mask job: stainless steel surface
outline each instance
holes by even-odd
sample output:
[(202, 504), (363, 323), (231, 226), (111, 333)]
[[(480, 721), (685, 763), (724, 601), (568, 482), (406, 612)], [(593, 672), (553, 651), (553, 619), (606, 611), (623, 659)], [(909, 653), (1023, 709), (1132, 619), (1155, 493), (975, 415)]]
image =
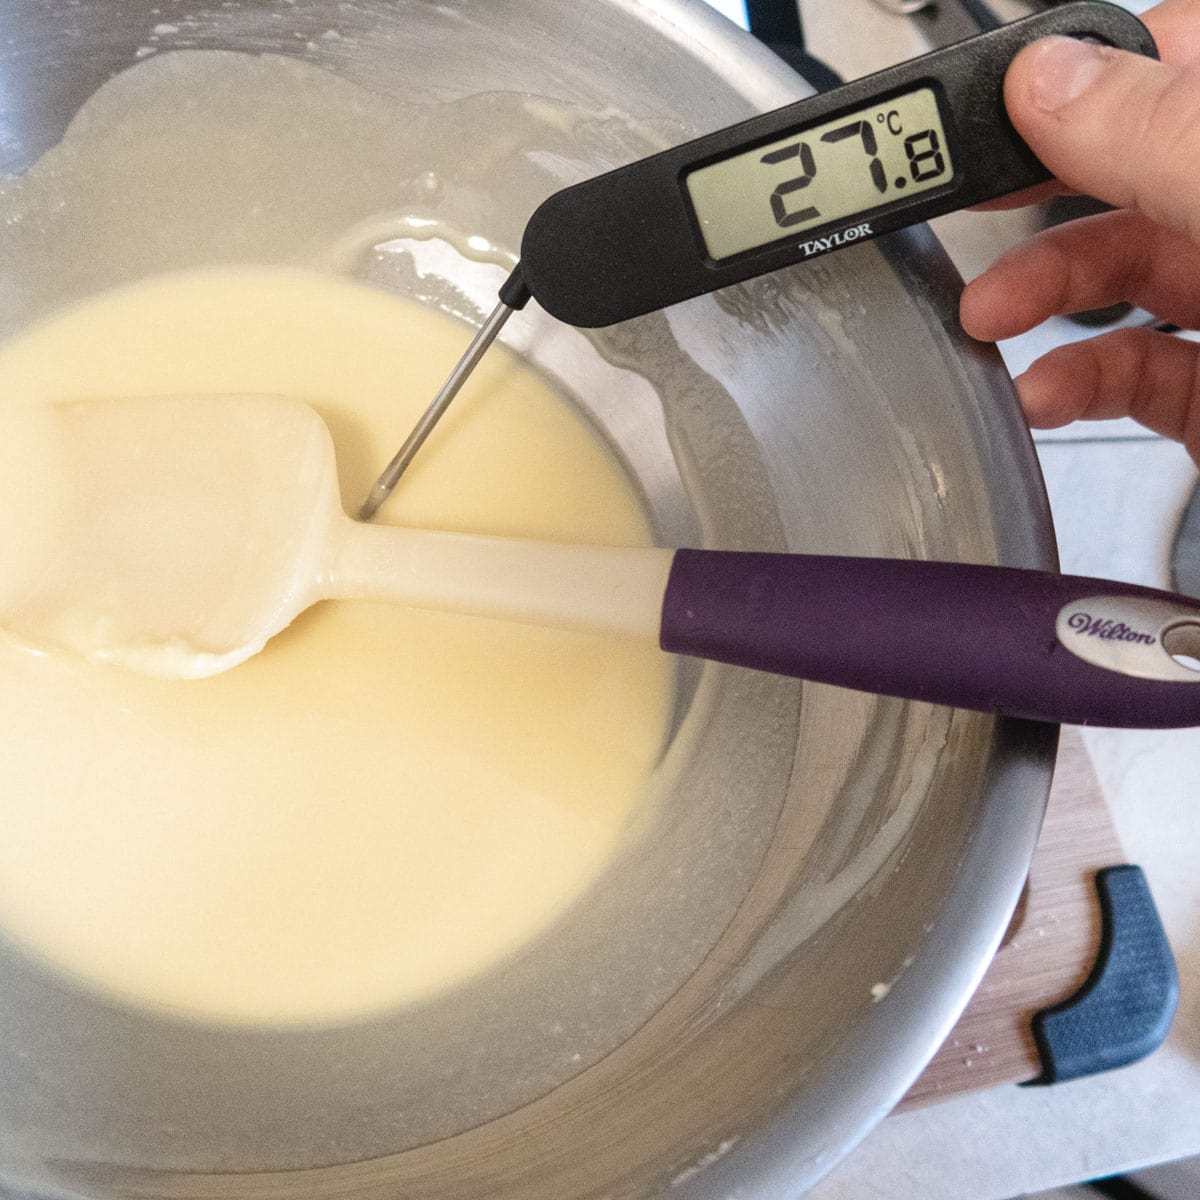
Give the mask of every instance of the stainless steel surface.
[(997, 26), (1000, 22), (995, 18), (990, 9), (982, 10), (956, 0), (936, 0), (931, 4), (922, 6), (911, 14), (911, 18), (933, 47), (941, 47), (961, 41)]
[(514, 310), (500, 301), (482, 324), (441, 388), (410, 434), (376, 481), (358, 513), (358, 520), (370, 521), (394, 490), (404, 471), (424, 444), (486, 351), (491, 345)]
[[(891, 1108), (949, 1029), (999, 941), (1031, 856), (1049, 783), (1055, 731), (710, 667), (681, 681), (679, 721), (667, 749), (673, 782), (609, 875), (544, 939), (508, 965), (427, 1005), (359, 1026), (309, 1031), (233, 1033), (127, 1011), (70, 988), (0, 941), (0, 1187), (39, 1196), (557, 1200), (590, 1197), (774, 1200), (803, 1193)], [(920, 229), (587, 337), (529, 313), (505, 337), (576, 401), (639, 480), (663, 543), (949, 558), (1052, 569), (1056, 559), (1038, 471), (1008, 380), (994, 354), (966, 340), (955, 319), (959, 280), (930, 235)], [(227, 49), (302, 57), (386, 96), (441, 103), (488, 91), (534, 93), (603, 113), (618, 107), (679, 141), (800, 97), (807, 89), (764, 49), (694, 2), (616, 0), (579, 7), (534, 0), (348, 3), (228, 0), (205, 11), (165, 0), (8, 0), (0, 49), (0, 166), (19, 171), (57, 141), (78, 106), (145, 47)], [(502, 187), (445, 215), (511, 252), (531, 208)], [(646, 152), (646, 136), (613, 121), (569, 168), (590, 175)], [(381, 248), (363, 273), (430, 299), (413, 247)], [(464, 262), (451, 282), (485, 312), (499, 282)], [(134, 274), (176, 266), (189, 247), (164, 240)], [(519, 156), (513, 172), (546, 195), (558, 182)], [(0, 294), (0, 330), (22, 308)]]
[(936, 0), (874, 0), (875, 4), (886, 11), (894, 14), (904, 16), (913, 14), (930, 6)]

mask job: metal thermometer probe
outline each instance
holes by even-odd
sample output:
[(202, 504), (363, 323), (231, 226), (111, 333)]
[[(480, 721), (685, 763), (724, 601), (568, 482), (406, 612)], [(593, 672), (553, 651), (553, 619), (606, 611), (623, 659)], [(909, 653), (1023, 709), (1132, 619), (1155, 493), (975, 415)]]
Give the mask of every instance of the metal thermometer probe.
[(537, 208), (523, 233), (520, 261), (500, 290), (498, 304), (405, 444), (380, 477), (358, 515), (372, 519), (508, 317), (534, 298), (551, 316), (581, 328), (609, 325), (1043, 182), (1051, 175), (1017, 133), (1005, 113), (1002, 91), (1006, 70), (1021, 47), (1050, 34), (1085, 38), (1151, 57), (1158, 57), (1151, 34), (1135, 16), (1113, 4), (1084, 0), (1037, 14), (627, 165), (554, 194)]

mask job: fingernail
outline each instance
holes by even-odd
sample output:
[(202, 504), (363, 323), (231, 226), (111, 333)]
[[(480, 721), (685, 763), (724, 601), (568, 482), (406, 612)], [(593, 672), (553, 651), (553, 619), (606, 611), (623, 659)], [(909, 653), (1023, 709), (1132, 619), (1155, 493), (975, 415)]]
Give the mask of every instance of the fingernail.
[(1101, 46), (1069, 37), (1049, 37), (1038, 44), (1038, 58), (1034, 66), (1033, 79), (1033, 97), (1038, 106), (1046, 111), (1054, 111), (1074, 101), (1094, 83), (1104, 68), (1105, 60)]

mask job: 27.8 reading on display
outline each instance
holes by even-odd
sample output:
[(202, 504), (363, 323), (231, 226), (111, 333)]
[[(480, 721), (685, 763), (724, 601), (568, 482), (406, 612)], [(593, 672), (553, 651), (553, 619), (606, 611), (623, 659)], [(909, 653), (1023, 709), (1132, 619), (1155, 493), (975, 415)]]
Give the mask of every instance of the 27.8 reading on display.
[(700, 168), (686, 175), (686, 187), (709, 257), (723, 260), (807, 229), (850, 220), (896, 200), (952, 183), (954, 172), (935, 94), (931, 88), (922, 88), (870, 108), (860, 110)]

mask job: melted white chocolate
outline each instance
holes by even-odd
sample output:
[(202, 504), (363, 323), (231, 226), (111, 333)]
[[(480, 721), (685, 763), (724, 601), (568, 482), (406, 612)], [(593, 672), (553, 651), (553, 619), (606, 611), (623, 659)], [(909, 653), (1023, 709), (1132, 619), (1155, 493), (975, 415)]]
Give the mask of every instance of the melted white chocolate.
[[(667, 725), (670, 660), (637, 642), (366, 603), (332, 602), (306, 614), (256, 658), (224, 676), (179, 684), (0, 642), (0, 813), (0, 929), (49, 965), (125, 1001), (218, 1020), (280, 1023), (343, 1020), (428, 996), (495, 962), (543, 930), (605, 868), (648, 785)], [(107, 294), (32, 328), (0, 349), (0, 404), (19, 437), (0, 451), (0, 505), (32, 490), (55, 495), (54, 457), (36, 413), (47, 402), (125, 395), (268, 393), (307, 399), (335, 435), (344, 503), (352, 509), (463, 348), (470, 331), (437, 313), (372, 289), (295, 268), (228, 268), (179, 273)], [(385, 511), (391, 523), (567, 541), (649, 545), (648, 523), (617, 462), (579, 418), (499, 347), (492, 351)], [(44, 532), (22, 523), (23, 541), (4, 539), (0, 576), (28, 570)]]

